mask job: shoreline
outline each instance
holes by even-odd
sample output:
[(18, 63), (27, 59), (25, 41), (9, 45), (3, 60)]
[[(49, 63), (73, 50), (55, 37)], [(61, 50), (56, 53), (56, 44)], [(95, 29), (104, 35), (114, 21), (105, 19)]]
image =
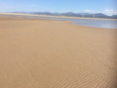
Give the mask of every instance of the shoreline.
[(46, 17), (59, 18), (64, 18), (77, 19), (83, 19), (96, 20), (110, 20), (117, 21), (117, 19), (113, 19), (103, 18), (89, 18), (83, 17), (85, 18), (79, 17), (71, 17), (63, 16), (59, 16), (45, 15), (41, 15), (31, 14), (17, 13), (1, 13), (0, 11), (0, 15), (14, 15), (19, 16), (17, 15), (22, 16), (28, 16), (41, 17)]
[[(73, 25), (81, 25), (81, 26), (85, 26), (85, 27), (93, 27), (93, 28), (103, 28), (103, 29), (117, 29), (117, 27), (114, 25), (113, 24), (110, 24), (110, 27), (103, 27), (103, 26), (102, 27), (100, 26), (99, 27), (94, 24), (94, 26), (93, 25), (83, 25), (83, 24), (77, 24), (77, 21), (73, 21), (73, 19), (86, 19), (86, 20), (92, 20), (93, 21), (93, 20), (96, 21), (96, 20), (108, 20), (109, 21), (110, 20), (110, 21), (117, 21), (117, 20), (114, 20), (114, 19), (112, 20), (112, 19), (100, 19), (98, 18), (98, 19), (92, 18), (92, 19), (89, 18), (76, 18), (76, 17), (66, 17), (66, 16), (62, 16), (60, 17), (60, 16), (48, 16), (48, 15), (32, 15), (32, 14), (22, 14), (22, 13), (19, 14), (19, 13), (0, 13), (1, 16), (3, 15), (4, 16), (5, 15), (5, 16), (12, 16), (13, 17), (13, 16), (18, 16), (17, 19), (24, 19), (24, 18), (28, 18), (28, 19), (37, 19), (38, 20), (38, 19), (42, 19), (42, 20), (56, 20), (60, 18), (66, 18), (67, 19), (68, 18), (69, 20), (61, 20), (61, 21), (68, 21), (68, 22), (71, 22), (71, 24), (73, 24)], [(55, 19), (49, 19), (49, 17), (51, 18), (55, 18)], [(111, 25), (113, 25), (112, 28)], [(44, 19), (43, 17), (45, 17)], [(40, 17), (40, 18), (37, 17)], [(20, 17), (20, 16), (22, 16)], [(46, 18), (46, 17), (48, 17)], [(72, 19), (70, 20), (70, 19)], [(42, 17), (42, 18), (41, 18)], [(104, 24), (105, 25), (105, 24)]]

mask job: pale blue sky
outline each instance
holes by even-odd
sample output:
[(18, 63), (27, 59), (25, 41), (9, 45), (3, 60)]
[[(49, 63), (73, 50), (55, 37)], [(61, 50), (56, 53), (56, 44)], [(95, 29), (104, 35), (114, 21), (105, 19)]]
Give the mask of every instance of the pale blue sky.
[(115, 14), (117, 13), (116, 3), (117, 1), (115, 0), (0, 0), (0, 12), (11, 12), (15, 11), (26, 12), (39, 12), (37, 11), (42, 12), (46, 11), (53, 12), (77, 12), (75, 13), (80, 12), (102, 12), (108, 14), (108, 15)]

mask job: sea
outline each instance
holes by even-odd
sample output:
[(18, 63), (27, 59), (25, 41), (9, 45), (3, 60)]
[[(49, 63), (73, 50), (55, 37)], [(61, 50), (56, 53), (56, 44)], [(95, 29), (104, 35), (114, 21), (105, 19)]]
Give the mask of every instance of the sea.
[(101, 28), (113, 29), (117, 29), (117, 20), (113, 20), (109, 19), (110, 20), (106, 19), (83, 19), (69, 18), (64, 18), (50, 17), (45, 17), (39, 16), (37, 17), (31, 16), (32, 18), (43, 19), (57, 20), (71, 21), (72, 21), (73, 24), (78, 25), (86, 26), (90, 27)]

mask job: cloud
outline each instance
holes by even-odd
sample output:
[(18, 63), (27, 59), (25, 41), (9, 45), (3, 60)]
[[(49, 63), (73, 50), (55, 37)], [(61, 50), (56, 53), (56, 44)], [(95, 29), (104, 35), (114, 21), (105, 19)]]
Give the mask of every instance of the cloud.
[(0, 6), (1, 8), (6, 9), (13, 8), (13, 6), (7, 4), (1, 3)]
[(108, 15), (108, 16), (117, 15), (117, 10), (110, 9), (106, 9), (102, 11), (99, 11), (89, 10), (85, 10), (82, 12), (93, 13), (102, 13)]
[(35, 11), (35, 9), (38, 10), (36, 8), (39, 6), (35, 4), (21, 4), (23, 5), (18, 4), (14, 5), (15, 4), (2, 3), (0, 3), (0, 12), (15, 12), (13, 11), (18, 12), (16, 11), (23, 12), (28, 12)]
[(102, 12), (103, 13), (109, 16), (116, 15), (117, 15), (117, 10), (109, 9), (107, 9)]
[(0, 3), (0, 12), (4, 12), (9, 11), (14, 8), (13, 6), (5, 3)]
[(112, 12), (114, 10), (110, 9), (112, 10), (107, 9), (103, 11), (109, 12)]
[(84, 12), (86, 12), (90, 13), (92, 11), (90, 10), (84, 10)]
[(33, 4), (29, 4), (24, 6), (31, 7), (37, 7), (39, 5)]

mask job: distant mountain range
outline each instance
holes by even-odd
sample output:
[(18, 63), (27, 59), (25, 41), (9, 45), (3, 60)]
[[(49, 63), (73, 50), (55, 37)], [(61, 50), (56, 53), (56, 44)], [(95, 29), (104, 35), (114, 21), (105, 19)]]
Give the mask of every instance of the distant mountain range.
[[(71, 12), (63, 13), (58, 13), (44, 12), (28, 12), (31, 14), (36, 14), (43, 15), (47, 15), (60, 16), (64, 16), (77, 17), (83, 17), (96, 18), (106, 18), (117, 19), (117, 15), (108, 16), (102, 13), (94, 13), (96, 14), (88, 13), (75, 13)], [(24, 12), (19, 12), (22, 13), (26, 13)], [(15, 13), (16, 13), (16, 12), (15, 11)]]

